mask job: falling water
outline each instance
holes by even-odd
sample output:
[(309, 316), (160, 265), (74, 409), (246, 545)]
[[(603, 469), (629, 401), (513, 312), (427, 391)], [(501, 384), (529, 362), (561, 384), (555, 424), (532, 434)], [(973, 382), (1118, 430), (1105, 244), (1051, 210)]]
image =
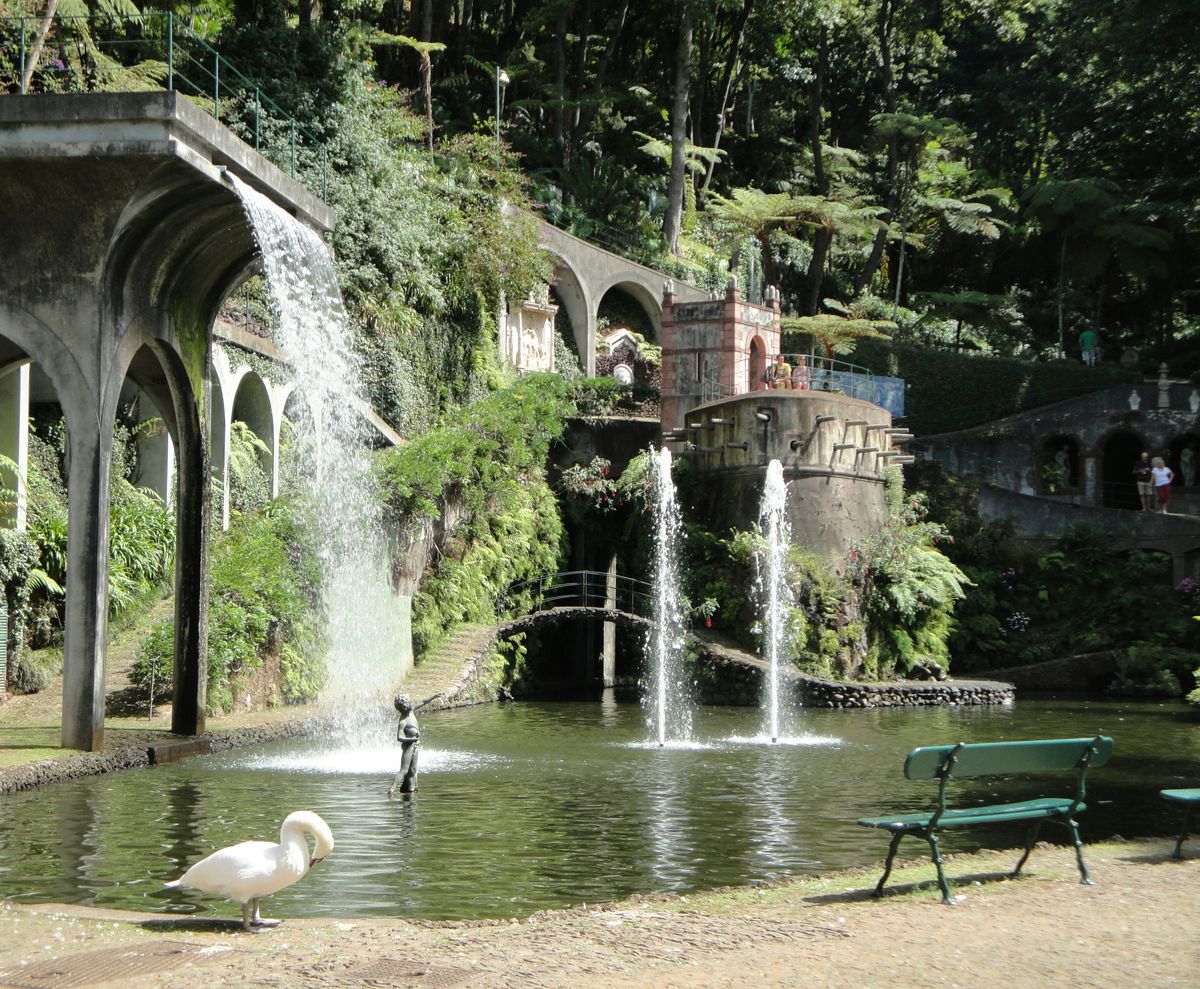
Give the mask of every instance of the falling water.
[(791, 533), (786, 508), (787, 490), (780, 461), (774, 459), (769, 463), (760, 509), (760, 527), (766, 543), (759, 565), (759, 593), (763, 615), (763, 650), (769, 665), (769, 676), (764, 698), (769, 736), (772, 743), (779, 740), (781, 713), (780, 666), (788, 636), (788, 622), (792, 599), (786, 571), (786, 558), (791, 542)]
[(295, 456), (312, 468), (302, 472), (323, 574), (323, 599), (329, 644), (327, 660), (328, 681), (321, 697), (349, 721), (378, 709), (378, 701), (399, 678), (397, 602), (390, 583), (390, 569), (373, 484), (365, 421), (359, 411), (359, 371), (331, 253), (320, 237), (262, 195), (230, 176), (249, 218), (261, 252), (272, 311), (277, 321), (275, 337), (294, 373), (299, 402)]
[(648, 641), (647, 660), (651, 670), (650, 683), (644, 699), (658, 743), (661, 747), (668, 742), (687, 742), (691, 733), (691, 708), (683, 667), (683, 622), (676, 556), (682, 526), (672, 476), (672, 458), (670, 450), (663, 448), (657, 453), (654, 477), (655, 503), (654, 625)]

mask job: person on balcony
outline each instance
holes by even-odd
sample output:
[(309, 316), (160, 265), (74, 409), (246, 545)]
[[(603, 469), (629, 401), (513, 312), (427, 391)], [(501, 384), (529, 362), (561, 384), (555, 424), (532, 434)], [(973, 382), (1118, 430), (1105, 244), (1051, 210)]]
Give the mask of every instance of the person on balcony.
[(810, 385), (810, 370), (808, 367), (806, 358), (803, 354), (796, 358), (796, 363), (791, 373), (791, 388), (794, 390), (807, 390)]
[(793, 369), (782, 354), (778, 356), (773, 369), (773, 376), (772, 387), (778, 389), (786, 389), (790, 387), (790, 381)]

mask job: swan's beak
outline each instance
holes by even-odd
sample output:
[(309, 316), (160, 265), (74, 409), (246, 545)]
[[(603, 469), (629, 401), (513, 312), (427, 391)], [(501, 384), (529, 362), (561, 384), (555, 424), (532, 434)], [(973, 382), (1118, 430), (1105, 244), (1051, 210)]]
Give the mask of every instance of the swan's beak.
[(323, 861), (323, 857), (314, 857), (310, 858), (310, 862), (309, 867), (310, 869), (317, 864), (322, 861)]

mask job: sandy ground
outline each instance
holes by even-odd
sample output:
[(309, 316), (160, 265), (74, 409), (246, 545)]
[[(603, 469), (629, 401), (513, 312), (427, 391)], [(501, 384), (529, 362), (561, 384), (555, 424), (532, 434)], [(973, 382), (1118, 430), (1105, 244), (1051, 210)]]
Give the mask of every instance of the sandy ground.
[[(509, 987), (679, 987), (846, 987), (1001, 987), (1015, 989), (1073, 986), (1169, 989), (1200, 986), (1200, 838), (1181, 861), (1170, 860), (1170, 841), (1098, 844), (1086, 851), (1096, 886), (1081, 885), (1069, 849), (1039, 846), (1020, 881), (1002, 878), (1015, 859), (1010, 851), (953, 857), (946, 870), (955, 883), (956, 907), (941, 905), (928, 864), (909, 864), (895, 874), (895, 891), (876, 901), (867, 895), (878, 874), (860, 872), (686, 897), (644, 897), (616, 904), (542, 913), (518, 922), (438, 923), (372, 920), (294, 920), (261, 934), (245, 934), (234, 920), (176, 918), (73, 907), (0, 905), (0, 986), (118, 985), (134, 989), (211, 986), (288, 987), (428, 986)], [(117, 964), (167, 950), (162, 970), (138, 976), (105, 976), (116, 947)], [(75, 970), (92, 981), (63, 982)]]

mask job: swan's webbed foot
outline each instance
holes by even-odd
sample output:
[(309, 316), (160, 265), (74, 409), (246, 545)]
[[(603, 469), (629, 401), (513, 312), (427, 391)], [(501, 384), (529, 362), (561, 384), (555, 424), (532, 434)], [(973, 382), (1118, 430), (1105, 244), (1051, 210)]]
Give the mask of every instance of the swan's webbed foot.
[[(280, 925), (283, 921), (274, 919), (265, 919), (260, 916), (260, 904), (257, 898), (249, 903), (243, 904), (243, 929), (250, 933), (261, 933), (263, 928), (268, 928)], [(253, 911), (251, 916), (251, 902), (253, 907)]]

